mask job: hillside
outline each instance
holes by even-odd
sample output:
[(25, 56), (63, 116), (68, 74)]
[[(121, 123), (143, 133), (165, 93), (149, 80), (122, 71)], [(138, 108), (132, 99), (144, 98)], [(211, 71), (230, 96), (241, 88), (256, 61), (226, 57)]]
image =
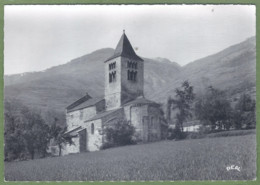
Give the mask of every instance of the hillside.
[[(43, 72), (25, 73), (26, 74), (5, 76), (5, 98), (15, 98), (23, 102), (30, 107), (36, 107), (44, 110), (51, 109), (58, 111), (65, 111), (65, 107), (84, 95), (87, 91), (92, 96), (104, 96), (104, 60), (111, 56), (114, 51), (113, 49), (108, 48), (106, 49), (102, 49), (75, 59), (65, 64), (51, 68)], [(166, 87), (170, 80), (175, 78), (180, 71), (180, 67), (173, 62), (161, 62), (151, 59), (145, 59), (145, 93), (155, 92), (158, 86)]]
[[(256, 74), (256, 63), (255, 36), (241, 43), (230, 47), (216, 54), (195, 61), (183, 67), (181, 67), (176, 63), (163, 58), (158, 58), (152, 59), (144, 58), (145, 68), (144, 76), (145, 80), (145, 96), (150, 99), (160, 102), (165, 102), (168, 96), (174, 94), (174, 90), (185, 80), (188, 79), (194, 87), (197, 94), (203, 93), (204, 89), (210, 85), (222, 89), (228, 89), (231, 95), (245, 91), (254, 91), (255, 87)], [(46, 111), (54, 111), (63, 114), (65, 107), (84, 95), (87, 91), (92, 96), (103, 96), (104, 92), (104, 66), (103, 61), (112, 55), (114, 50), (109, 48), (105, 48), (72, 60), (66, 64), (54, 67), (41, 72), (26, 73), (22, 74), (5, 76), (5, 99), (17, 99), (24, 103), (25, 105)]]
[(150, 98), (162, 102), (167, 96), (175, 94), (174, 93), (175, 88), (180, 86), (181, 83), (185, 80), (189, 80), (194, 87), (194, 89), (197, 95), (202, 94), (207, 87), (211, 85), (215, 87), (223, 90), (227, 90), (230, 96), (235, 96), (244, 92), (248, 92), (255, 95), (256, 77), (256, 50), (255, 37), (252, 37), (241, 43), (234, 45), (219, 52), (215, 54), (195, 61), (188, 64), (182, 68), (177, 78), (173, 79), (169, 86), (164, 89), (153, 94)]

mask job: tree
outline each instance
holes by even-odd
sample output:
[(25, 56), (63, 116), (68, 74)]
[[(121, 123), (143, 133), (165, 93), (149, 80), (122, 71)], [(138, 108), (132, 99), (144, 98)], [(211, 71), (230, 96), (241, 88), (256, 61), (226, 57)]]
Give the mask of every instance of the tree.
[(256, 123), (255, 112), (255, 100), (252, 100), (249, 94), (242, 94), (239, 99), (236, 105), (235, 106), (234, 114), (233, 118), (234, 126), (236, 129), (247, 128), (255, 128)]
[(211, 126), (211, 130), (213, 131), (217, 129), (219, 130), (224, 129), (229, 130), (229, 129), (231, 125), (231, 115), (232, 109), (229, 101), (228, 101), (224, 92), (214, 88), (210, 86), (207, 91), (205, 95), (200, 98), (195, 105), (195, 114), (198, 119), (205, 125), (207, 125)]
[(180, 139), (181, 138), (181, 134), (183, 131), (183, 122), (192, 117), (191, 108), (193, 102), (195, 97), (195, 95), (193, 91), (193, 86), (190, 86), (189, 82), (188, 81), (184, 81), (182, 84), (181, 88), (177, 88), (175, 91), (175, 97), (174, 99), (170, 97), (168, 98), (167, 107), (168, 121), (171, 120), (171, 114), (170, 116), (171, 110), (177, 110), (176, 117), (175, 132), (177, 135), (176, 134), (176, 139)]
[(25, 107), (25, 108), (21, 110), (22, 118), (23, 132), (23, 136), (25, 143), (26, 148), (30, 155), (31, 155), (31, 159), (34, 159), (35, 153), (36, 151), (42, 155), (44, 158), (45, 156), (49, 141), (49, 132), (48, 134), (49, 128), (47, 124), (45, 124), (45, 123), (41, 116), (38, 112), (30, 110), (29, 108)]
[(5, 100), (5, 134), (4, 132), (5, 139), (5, 160), (26, 159), (29, 154), (32, 160), (33, 159), (36, 151), (44, 157), (46, 153), (47, 146), (49, 141), (48, 134), (48, 126), (41, 117), (40, 113), (34, 110), (31, 110), (16, 100)]
[(68, 127), (62, 127), (57, 124), (58, 120), (57, 118), (54, 118), (54, 125), (53, 123), (50, 127), (50, 132), (49, 130), (50, 135), (50, 139), (54, 139), (54, 142), (58, 145), (59, 149), (59, 156), (61, 156), (61, 152), (63, 148), (64, 144), (74, 144), (73, 140), (74, 139), (72, 138), (77, 136), (72, 136), (68, 134), (66, 134), (67, 128)]
[(135, 130), (134, 126), (127, 121), (119, 119), (114, 122), (116, 123), (110, 124), (111, 125), (105, 127), (103, 135), (104, 133), (105, 137), (105, 142), (103, 146), (102, 147), (103, 149), (112, 147), (128, 145), (136, 143), (134, 139)]
[(19, 119), (21, 115), (19, 110), (23, 107), (22, 104), (18, 101), (14, 101), (6, 100), (5, 103), (4, 116), (5, 114), (4, 129), (5, 127), (4, 134), (4, 138), (5, 142), (4, 149), (5, 160), (9, 161), (14, 160), (20, 158), (22, 158), (22, 155), (26, 153), (26, 151), (22, 134), (22, 129), (20, 119)]

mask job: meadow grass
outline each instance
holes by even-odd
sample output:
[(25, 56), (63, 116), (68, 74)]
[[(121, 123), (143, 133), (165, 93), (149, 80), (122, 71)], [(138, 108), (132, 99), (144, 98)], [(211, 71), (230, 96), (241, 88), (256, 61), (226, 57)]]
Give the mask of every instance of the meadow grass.
[[(5, 162), (5, 180), (10, 181), (102, 181), (133, 180), (137, 181), (146, 180), (205, 180), (253, 180), (256, 176), (256, 139), (255, 134), (248, 135), (227, 137), (209, 138), (191, 140), (171, 141), (164, 141), (147, 144), (121, 147), (94, 152), (77, 154), (61, 157), (57, 157), (33, 160), (29, 161), (9, 162)], [(227, 171), (226, 167), (230, 165), (237, 165), (241, 168), (240, 172), (235, 170)]]

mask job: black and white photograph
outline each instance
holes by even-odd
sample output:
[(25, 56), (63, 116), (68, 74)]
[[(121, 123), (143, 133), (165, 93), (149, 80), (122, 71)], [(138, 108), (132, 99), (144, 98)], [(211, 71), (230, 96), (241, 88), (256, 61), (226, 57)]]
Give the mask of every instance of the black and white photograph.
[(256, 180), (256, 5), (174, 4), (172, 5), (4, 5), (4, 181), (191, 181)]

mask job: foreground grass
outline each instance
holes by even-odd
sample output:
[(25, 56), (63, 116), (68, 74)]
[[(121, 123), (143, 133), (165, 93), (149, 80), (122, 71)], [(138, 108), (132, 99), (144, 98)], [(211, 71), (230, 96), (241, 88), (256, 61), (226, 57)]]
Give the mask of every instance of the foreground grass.
[[(78, 154), (68, 156), (42, 159), (30, 161), (12, 162), (5, 163), (5, 180), (10, 181), (68, 181), (123, 180), (253, 180), (256, 176), (256, 139), (254, 133), (253, 135), (213, 138), (198, 139), (194, 140), (172, 141), (165, 141), (148, 144), (132, 146), (128, 146), (95, 152)], [(232, 170), (228, 171), (225, 168), (230, 165), (236, 165), (241, 167), (241, 171)]]

